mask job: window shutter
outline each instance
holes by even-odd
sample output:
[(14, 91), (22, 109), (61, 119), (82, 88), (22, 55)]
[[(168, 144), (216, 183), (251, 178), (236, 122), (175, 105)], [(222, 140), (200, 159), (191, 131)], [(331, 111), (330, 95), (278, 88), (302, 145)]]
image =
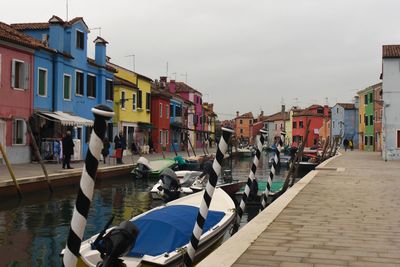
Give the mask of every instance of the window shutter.
[(16, 65), (16, 61), (14, 60), (12, 60), (12, 64), (11, 69), (12, 69), (11, 74), (11, 85), (14, 89), (15, 87), (15, 75)]
[(23, 74), (22, 73), (23, 81), (23, 89), (29, 89), (29, 65), (28, 63), (24, 63), (22, 68)]

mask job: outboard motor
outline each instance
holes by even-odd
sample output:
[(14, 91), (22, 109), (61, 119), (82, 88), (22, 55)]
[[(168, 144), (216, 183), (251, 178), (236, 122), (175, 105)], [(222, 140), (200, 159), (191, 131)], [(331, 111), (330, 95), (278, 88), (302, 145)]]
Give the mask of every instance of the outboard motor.
[(142, 157), (140, 157), (137, 162), (137, 164), (134, 170), (134, 174), (136, 178), (147, 178), (150, 170), (151, 169), (150, 166), (149, 162), (146, 158)]
[(119, 267), (126, 266), (120, 258), (119, 258), (128, 254), (134, 246), (139, 232), (138, 228), (130, 221), (124, 221), (118, 226), (111, 230), (104, 236), (99, 236), (94, 244), (96, 249), (100, 252), (100, 255), (103, 260), (95, 266), (102, 267)]
[(177, 176), (174, 171), (169, 168), (166, 168), (161, 172), (160, 177), (160, 185), (158, 188), (160, 196), (162, 197), (165, 202), (168, 202), (173, 200), (179, 198), (180, 194), (180, 184), (178, 180)]

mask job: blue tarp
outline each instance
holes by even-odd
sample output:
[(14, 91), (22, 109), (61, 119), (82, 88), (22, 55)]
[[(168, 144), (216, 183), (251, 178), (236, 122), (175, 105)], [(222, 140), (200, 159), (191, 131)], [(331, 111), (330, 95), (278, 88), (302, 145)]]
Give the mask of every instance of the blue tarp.
[[(139, 257), (146, 255), (156, 256), (166, 252), (171, 252), (180, 247), (188, 243), (191, 237), (199, 209), (196, 207), (184, 205), (173, 205), (161, 209), (155, 210), (136, 220), (132, 221), (139, 229), (139, 233), (134, 247), (128, 255), (132, 257)], [(209, 210), (207, 218), (203, 229), (203, 233), (207, 231), (214, 226), (224, 217), (225, 212), (213, 211)]]

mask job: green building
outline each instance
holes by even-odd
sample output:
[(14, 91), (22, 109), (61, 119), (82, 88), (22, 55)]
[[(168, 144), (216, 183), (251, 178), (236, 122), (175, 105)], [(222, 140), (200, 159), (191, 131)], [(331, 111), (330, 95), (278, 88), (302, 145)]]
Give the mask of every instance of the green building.
[(359, 123), (360, 141), (359, 139), (360, 144), (360, 148), (366, 151), (374, 151), (374, 86), (369, 87), (357, 93), (359, 97), (360, 101), (360, 110), (359, 115), (360, 113)]

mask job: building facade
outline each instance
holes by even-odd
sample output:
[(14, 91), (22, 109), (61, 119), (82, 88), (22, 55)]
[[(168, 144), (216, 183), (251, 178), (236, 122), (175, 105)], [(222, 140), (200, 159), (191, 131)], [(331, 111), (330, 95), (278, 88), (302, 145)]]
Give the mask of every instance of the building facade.
[(153, 126), (152, 133), (152, 142), (154, 150), (159, 153), (162, 151), (170, 151), (172, 138), (170, 138), (171, 131), (170, 130), (170, 116), (171, 112), (170, 103), (171, 96), (169, 92), (167, 87), (160, 87), (153, 83), (151, 94), (152, 92), (151, 101), (151, 122)]
[(237, 111), (236, 113), (236, 117), (234, 120), (235, 128), (235, 135), (238, 141), (241, 142), (252, 144), (253, 140), (253, 127), (254, 117), (252, 113), (253, 112), (248, 112), (241, 115), (240, 116), (239, 111)]
[(358, 147), (358, 124), (359, 126), (358, 119), (358, 110), (355, 104), (351, 103), (338, 103), (332, 107), (331, 124), (331, 132), (332, 137), (340, 136), (343, 135), (343, 138), (353, 142), (353, 147)]
[(400, 118), (399, 114), (400, 98), (400, 74), (399, 70), (400, 58), (400, 45), (383, 45), (382, 66), (382, 90), (383, 120), (382, 132), (383, 134), (383, 150), (382, 156), (384, 160), (400, 160)]

